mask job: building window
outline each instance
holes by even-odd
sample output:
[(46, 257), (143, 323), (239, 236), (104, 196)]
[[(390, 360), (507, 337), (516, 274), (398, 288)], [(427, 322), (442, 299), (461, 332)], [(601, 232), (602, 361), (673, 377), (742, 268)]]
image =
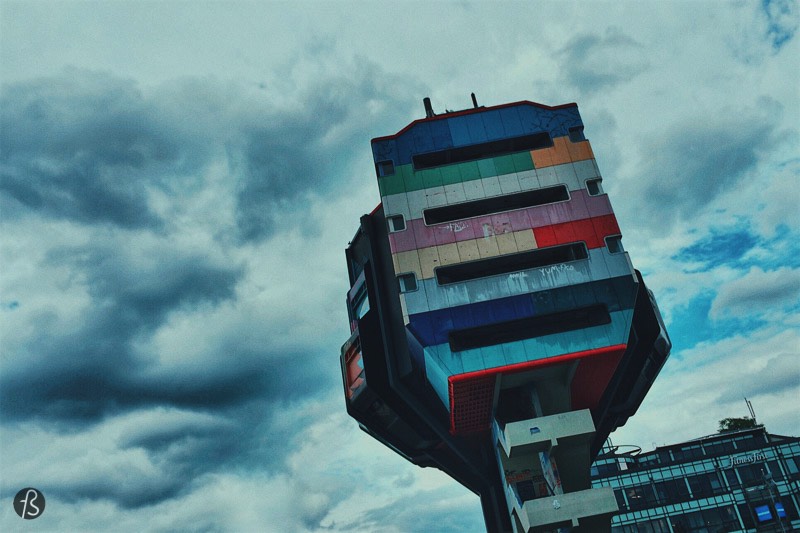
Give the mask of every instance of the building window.
[(353, 320), (361, 319), (369, 310), (369, 302), (366, 283), (364, 283), (356, 293), (351, 303), (351, 315)]
[(586, 181), (587, 190), (590, 196), (596, 196), (604, 194), (602, 186), (602, 178), (597, 178), (595, 179), (591, 179)]
[(393, 161), (389, 160), (384, 160), (376, 163), (376, 168), (378, 177), (383, 177), (393, 175), (395, 174), (395, 171)]
[(773, 479), (778, 480), (782, 480), (784, 476), (779, 466), (777, 461), (773, 460), (767, 462), (768, 469)]
[(660, 460), (658, 455), (654, 455), (648, 456), (642, 455), (638, 461), (638, 465), (642, 468), (646, 468), (660, 464)]
[(397, 276), (399, 291), (402, 293), (417, 291), (418, 287), (415, 274), (411, 273), (406, 274), (401, 274)]
[[(673, 455), (676, 461), (687, 461), (703, 457), (703, 453), (700, 444), (696, 445), (685, 446), (678, 449), (673, 450)], [(621, 243), (621, 236), (606, 237), (607, 244), (611, 253), (619, 253), (623, 251)]]
[(622, 512), (628, 509), (622, 489), (615, 489), (614, 494), (619, 508)]
[(684, 479), (672, 479), (654, 483), (654, 488), (658, 505), (662, 505), (678, 503), (689, 499), (689, 491)]
[(724, 488), (720, 480), (717, 476), (716, 472), (689, 476), (687, 479), (694, 499), (708, 498), (724, 492)]
[(557, 185), (534, 190), (449, 205), (425, 210), (423, 214), (426, 225), (437, 224), (520, 209), (567, 201), (571, 198), (566, 185)]
[(533, 134), (447, 149), (415, 155), (411, 159), (416, 170), (492, 157), (519, 152), (525, 152), (554, 146), (553, 142), (548, 132), (542, 132)]
[[(448, 337), (451, 351), (455, 352), (512, 342), (548, 335), (587, 328), (611, 323), (611, 318), (606, 307), (602, 305), (596, 305), (565, 311), (532, 317), (494, 323), (487, 325), (450, 331)], [(615, 464), (598, 466), (598, 471), (602, 472), (604, 467), (608, 467), (612, 471), (619, 471)]]
[(726, 440), (703, 444), (707, 455), (720, 455), (732, 453), (736, 451), (731, 440)]
[(570, 141), (574, 143), (586, 140), (585, 139), (584, 132), (584, 126), (573, 126), (568, 129), (568, 133)]
[(736, 469), (743, 485), (746, 486), (754, 485), (763, 481), (762, 470), (764, 466), (763, 464), (754, 464), (739, 467)]
[(733, 440), (738, 451), (743, 451), (757, 448), (764, 444), (763, 440), (758, 439), (755, 435), (747, 435), (745, 436), (737, 437)]
[(402, 231), (406, 229), (405, 219), (403, 215), (393, 215), (388, 217), (387, 216), (387, 220), (388, 228), (390, 233)]
[(535, 268), (539, 268), (588, 258), (588, 253), (585, 243), (579, 242), (538, 249), (526, 252), (497, 256), (479, 260), (439, 267), (434, 270), (437, 281), (440, 285), (462, 282), (475, 279), (525, 270)]
[(652, 503), (648, 493), (648, 487), (644, 486), (634, 486), (626, 489), (627, 500), (629, 503), (629, 508), (632, 510), (640, 510), (647, 507)]
[(729, 469), (724, 471), (728, 482), (728, 485), (732, 488), (739, 487), (740, 483), (738, 479), (734, 470), (733, 469)]
[[(613, 236), (605, 237), (606, 244), (610, 253), (614, 254), (617, 253), (623, 253), (624, 249), (621, 242), (622, 236), (620, 235)], [(676, 460), (679, 460), (677, 456), (676, 454)], [(702, 452), (699, 453), (702, 455)]]

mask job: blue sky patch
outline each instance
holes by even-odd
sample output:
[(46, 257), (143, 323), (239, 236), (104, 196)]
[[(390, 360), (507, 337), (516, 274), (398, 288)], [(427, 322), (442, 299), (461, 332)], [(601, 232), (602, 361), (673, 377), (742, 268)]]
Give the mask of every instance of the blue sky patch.
[(672, 321), (669, 325), (668, 330), (673, 346), (672, 357), (678, 358), (681, 351), (691, 348), (702, 342), (716, 342), (740, 334), (744, 331), (751, 331), (767, 325), (765, 321), (755, 318), (743, 318), (735, 317), (712, 320), (709, 315), (712, 303), (716, 296), (715, 291), (704, 291), (685, 305), (674, 309), (672, 315)]
[(788, 225), (782, 224), (776, 228), (775, 235), (769, 239), (759, 241), (758, 246), (762, 251), (751, 256), (741, 258), (735, 266), (744, 269), (748, 269), (753, 266), (761, 267), (764, 271), (775, 270), (782, 267), (800, 268), (800, 236), (792, 235), (792, 231)]
[(793, 37), (798, 27), (797, 18), (793, 12), (796, 3), (790, 0), (762, 0), (762, 8), (766, 14), (768, 26), (767, 33), (774, 49), (778, 50)]
[(694, 271), (705, 271), (724, 264), (735, 264), (750, 250), (759, 242), (757, 237), (744, 228), (738, 228), (732, 231), (718, 230), (712, 230), (711, 234), (681, 250), (671, 257), (678, 261), (690, 263), (702, 263), (703, 267)]
[(791, 235), (792, 232), (788, 225), (782, 224), (777, 227), (774, 238), (764, 242), (764, 246), (769, 249), (771, 261), (766, 266), (777, 268), (783, 266), (795, 268), (800, 267), (800, 242), (797, 235)]

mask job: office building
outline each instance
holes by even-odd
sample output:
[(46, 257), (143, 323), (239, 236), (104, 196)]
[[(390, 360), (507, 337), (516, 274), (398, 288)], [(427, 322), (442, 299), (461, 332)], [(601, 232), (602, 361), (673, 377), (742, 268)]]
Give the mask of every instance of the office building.
[(620, 512), (612, 519), (612, 533), (650, 533), (782, 532), (800, 530), (800, 438), (769, 434), (762, 425), (754, 428), (717, 434), (677, 444), (659, 447), (647, 453), (638, 453), (638, 448), (605, 446), (592, 466), (592, 486), (613, 488)]

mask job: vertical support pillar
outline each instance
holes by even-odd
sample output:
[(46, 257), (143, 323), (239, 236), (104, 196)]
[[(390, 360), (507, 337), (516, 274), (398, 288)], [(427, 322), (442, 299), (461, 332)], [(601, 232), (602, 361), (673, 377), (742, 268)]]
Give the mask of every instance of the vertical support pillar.
[[(526, 397), (530, 402), (529, 407), (517, 405), (496, 405), (492, 434), (501, 480), (511, 525), (515, 532), (534, 533), (553, 530), (578, 533), (595, 533), (610, 532), (611, 516), (619, 510), (611, 487), (592, 488), (589, 473), (591, 444), (596, 430), (589, 410), (571, 411), (543, 416), (543, 404), (558, 405), (549, 398), (546, 402), (534, 386), (525, 385), (516, 391), (501, 397), (501, 401), (518, 401)], [(533, 413), (535, 417), (512, 421), (514, 416), (524, 412)]]

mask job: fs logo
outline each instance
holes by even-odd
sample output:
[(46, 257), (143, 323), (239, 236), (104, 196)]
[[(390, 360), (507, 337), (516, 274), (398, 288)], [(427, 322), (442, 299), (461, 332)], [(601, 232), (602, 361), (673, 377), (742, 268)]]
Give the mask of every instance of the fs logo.
[(14, 499), (13, 504), (16, 513), (23, 519), (33, 519), (37, 518), (43, 513), (45, 506), (45, 499), (43, 495), (38, 489), (28, 487), (21, 490), (17, 493)]

